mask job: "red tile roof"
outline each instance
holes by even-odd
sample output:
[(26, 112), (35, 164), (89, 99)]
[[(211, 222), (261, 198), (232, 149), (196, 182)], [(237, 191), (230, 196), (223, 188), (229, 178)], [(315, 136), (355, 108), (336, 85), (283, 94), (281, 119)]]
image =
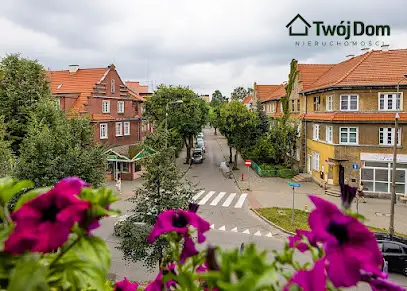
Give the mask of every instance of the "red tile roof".
[(245, 97), (242, 101), (243, 104), (247, 104), (252, 101), (252, 95), (249, 94), (249, 95)]
[(325, 73), (335, 65), (333, 64), (297, 64), (297, 68), (300, 80), (302, 81), (303, 90), (307, 89)]
[(270, 92), (270, 93), (266, 99), (262, 101), (269, 101), (276, 100), (280, 100), (281, 98), (286, 96), (286, 92), (285, 85), (281, 84), (282, 85), (278, 85), (278, 86), (274, 91)]
[[(129, 91), (128, 91), (131, 97), (132, 97), (136, 100), (141, 102), (145, 102), (146, 101), (145, 98), (138, 93), (134, 92), (133, 90), (129, 89)], [(143, 94), (142, 92), (141, 94)]]
[(272, 92), (273, 92), (281, 85), (260, 85), (256, 84), (256, 87), (253, 89), (256, 90), (257, 100), (261, 102), (263, 102), (267, 100)]
[(148, 86), (146, 85), (140, 85), (140, 82), (130, 81), (126, 81), (125, 84), (127, 87), (137, 93), (148, 93)]
[(335, 65), (314, 82), (307, 88), (303, 91), (307, 91), (331, 87), (350, 86), (365, 86), (396, 85), (399, 80), (407, 73), (407, 49), (401, 49), (399, 50), (388, 50), (390, 51), (374, 50), (370, 51), (342, 62)]
[[(330, 112), (328, 113), (312, 113), (302, 114), (300, 118), (304, 118), (307, 120), (314, 120), (337, 121), (343, 121), (347, 122), (352, 121), (394, 121), (395, 117), (395, 112), (372, 113), (356, 112), (358, 113), (346, 112)], [(400, 112), (400, 121), (407, 121), (407, 113)]]
[(55, 71), (47, 71), (47, 76), (50, 82), (52, 94), (71, 93), (76, 93), (80, 94), (78, 98), (75, 101), (72, 107), (72, 110), (78, 112), (85, 112), (84, 106), (87, 102), (88, 97), (90, 96), (93, 91), (96, 84), (100, 83), (100, 82), (108, 72), (109, 68), (90, 68), (88, 69), (79, 69), (74, 73), (69, 73), (69, 70)]

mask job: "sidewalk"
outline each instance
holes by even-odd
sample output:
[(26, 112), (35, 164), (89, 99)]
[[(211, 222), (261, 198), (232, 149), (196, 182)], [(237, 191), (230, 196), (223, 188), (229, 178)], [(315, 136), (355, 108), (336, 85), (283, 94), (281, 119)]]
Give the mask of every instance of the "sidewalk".
[[(238, 162), (238, 166), (239, 170), (233, 171), (234, 177), (239, 189), (243, 192), (248, 193), (248, 199), (252, 208), (271, 207), (277, 207), (292, 208), (292, 188), (288, 186), (289, 179), (284, 179), (276, 177), (260, 177), (254, 170), (250, 168), (250, 190), (247, 190), (249, 185), (248, 172), (247, 168), (244, 164), (244, 160), (239, 155)], [(367, 225), (388, 229), (389, 223), (390, 200), (367, 198), (367, 204), (359, 203), (359, 212), (365, 216)], [(310, 211), (314, 207), (306, 195), (310, 194), (317, 195), (340, 206), (341, 202), (339, 197), (335, 197), (324, 194), (324, 189), (312, 182), (302, 182), (300, 188), (295, 188), (295, 208), (304, 210), (306, 205)], [(405, 229), (407, 226), (407, 204), (398, 202), (395, 206), (395, 228), (397, 232), (407, 233)], [(220, 135), (215, 137), (222, 151), (226, 161), (228, 161), (229, 151), (226, 138)], [(356, 210), (356, 203), (353, 203), (353, 209)], [(242, 181), (242, 172), (244, 175), (244, 181)]]

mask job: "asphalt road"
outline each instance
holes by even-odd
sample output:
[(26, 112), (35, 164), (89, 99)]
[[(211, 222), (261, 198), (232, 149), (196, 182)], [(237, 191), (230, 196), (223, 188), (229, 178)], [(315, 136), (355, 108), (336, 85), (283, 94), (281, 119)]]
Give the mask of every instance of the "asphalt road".
[[(272, 227), (259, 218), (251, 211), (247, 196), (238, 189), (233, 180), (224, 177), (219, 167), (221, 162), (226, 161), (213, 135), (213, 130), (204, 130), (206, 148), (205, 161), (201, 164), (193, 164), (187, 173), (186, 178), (197, 184), (200, 189), (195, 198), (200, 207), (198, 213), (211, 224), (212, 229), (207, 236), (207, 242), (200, 248), (204, 248), (208, 244), (218, 245), (224, 248), (239, 248), (242, 242), (246, 244), (253, 242), (260, 248), (266, 250), (278, 250), (282, 248), (287, 238), (286, 234)], [(115, 248), (120, 240), (113, 235), (113, 227), (118, 218), (106, 218), (101, 223), (101, 227), (94, 233), (105, 239), (112, 252), (111, 279), (122, 279), (125, 275), (129, 280), (140, 281), (146, 281), (154, 278), (157, 273), (148, 273), (141, 263), (128, 263), (123, 260), (121, 252)], [(114, 208), (119, 209), (124, 213), (132, 206), (127, 201), (123, 200), (115, 203)], [(407, 281), (403, 275), (390, 274), (391, 279), (402, 285), (407, 285)], [(371, 290), (364, 287), (352, 290)], [(306, 260), (306, 256), (299, 256), (301, 261)]]

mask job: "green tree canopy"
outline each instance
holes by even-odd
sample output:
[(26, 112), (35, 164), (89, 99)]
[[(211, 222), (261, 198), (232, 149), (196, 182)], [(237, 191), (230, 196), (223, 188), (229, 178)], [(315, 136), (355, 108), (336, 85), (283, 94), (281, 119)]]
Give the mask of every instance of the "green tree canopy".
[(237, 100), (242, 101), (248, 94), (248, 90), (241, 86), (234, 89), (231, 95), (232, 100)]
[(216, 107), (220, 105), (222, 103), (227, 101), (226, 97), (218, 90), (217, 90), (212, 94), (212, 98), (210, 104), (211, 107)]
[(6, 138), (10, 141), (13, 152), (19, 153), (20, 145), (27, 132), (28, 128), (27, 124), (28, 122), (30, 113), (36, 110), (36, 106), (39, 101), (43, 99), (49, 99), (51, 95), (44, 69), (38, 62), (23, 58), (18, 54), (12, 54), (3, 58), (0, 64), (0, 105), (0, 116), (4, 116), (4, 120), (7, 125), (7, 133)]
[(16, 168), (16, 176), (20, 179), (28, 179), (34, 181), (37, 186), (47, 186), (52, 185), (62, 178), (69, 176), (77, 176), (90, 183), (95, 186), (101, 185), (104, 180), (104, 169), (106, 160), (105, 151), (103, 147), (93, 144), (93, 134), (94, 130), (88, 119), (77, 117), (66, 118), (65, 113), (55, 107), (55, 103), (50, 101), (41, 101), (37, 106), (37, 111), (31, 114), (26, 136), (22, 143), (21, 151)]
[[(193, 195), (196, 191), (190, 183), (184, 181), (184, 173), (179, 171), (168, 148), (168, 151), (160, 151), (142, 160), (142, 164), (146, 167), (145, 182), (141, 188), (137, 189), (135, 198), (129, 200), (134, 203), (130, 217), (126, 221), (120, 231), (121, 242), (119, 248), (123, 252), (125, 260), (135, 262), (142, 261), (147, 268), (152, 269), (162, 262), (165, 256), (168, 245), (165, 239), (159, 238), (155, 243), (150, 245), (147, 241), (147, 237), (158, 216), (162, 211), (170, 209), (187, 209)], [(145, 223), (140, 225), (134, 223)]]
[(5, 140), (6, 129), (6, 125), (4, 122), (4, 118), (0, 116), (0, 177), (11, 176), (12, 172), (12, 168), (14, 163), (14, 158), (12, 154), (10, 146), (10, 142), (9, 142)]

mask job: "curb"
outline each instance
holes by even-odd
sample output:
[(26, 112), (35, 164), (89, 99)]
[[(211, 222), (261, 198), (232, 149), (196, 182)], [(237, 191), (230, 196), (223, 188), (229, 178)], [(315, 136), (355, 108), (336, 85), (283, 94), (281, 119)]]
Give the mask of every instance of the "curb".
[(288, 231), (281, 227), (273, 223), (260, 214), (259, 212), (252, 208), (251, 209), (257, 216), (270, 225), (274, 227), (287, 234), (291, 235), (295, 235), (295, 233)]

